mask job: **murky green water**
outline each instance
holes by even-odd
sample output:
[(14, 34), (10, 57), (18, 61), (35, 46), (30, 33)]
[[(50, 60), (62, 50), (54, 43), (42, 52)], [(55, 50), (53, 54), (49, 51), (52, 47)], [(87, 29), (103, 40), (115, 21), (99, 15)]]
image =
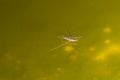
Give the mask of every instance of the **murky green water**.
[[(0, 80), (119, 80), (120, 78), (120, 40), (120, 30), (120, 1), (118, 0), (111, 1), (109, 0), (21, 0), (19, 1), (15, 0), (9, 1), (11, 0), (1, 0), (0, 3)], [(58, 39), (60, 33), (61, 34), (67, 35), (66, 24), (68, 26), (73, 36), (78, 36), (76, 37), (82, 36), (75, 45), (70, 43), (63, 46), (53, 51), (49, 52), (48, 51), (53, 48), (57, 47), (57, 46), (62, 44), (66, 41)]]

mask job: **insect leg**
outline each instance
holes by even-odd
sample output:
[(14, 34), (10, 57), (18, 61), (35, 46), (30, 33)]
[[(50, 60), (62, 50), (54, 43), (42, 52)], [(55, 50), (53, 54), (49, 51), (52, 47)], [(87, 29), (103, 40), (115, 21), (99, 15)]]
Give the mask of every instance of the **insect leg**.
[(54, 51), (55, 50), (69, 43), (69, 42), (70, 41), (66, 42), (54, 48), (49, 50), (48, 52)]

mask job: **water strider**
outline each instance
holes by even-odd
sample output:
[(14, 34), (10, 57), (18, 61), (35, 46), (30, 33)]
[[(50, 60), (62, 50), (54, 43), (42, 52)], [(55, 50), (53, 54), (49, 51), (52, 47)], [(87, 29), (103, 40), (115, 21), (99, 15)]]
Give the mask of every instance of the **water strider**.
[(68, 30), (68, 26), (66, 26), (68, 34), (68, 36), (63, 36), (62, 34), (60, 38), (66, 40), (66, 42), (56, 47), (49, 50), (48, 52), (54, 51), (55, 50), (69, 43), (79, 42), (78, 41), (78, 39), (82, 37), (76, 37), (72, 36), (72, 35), (69, 29)]

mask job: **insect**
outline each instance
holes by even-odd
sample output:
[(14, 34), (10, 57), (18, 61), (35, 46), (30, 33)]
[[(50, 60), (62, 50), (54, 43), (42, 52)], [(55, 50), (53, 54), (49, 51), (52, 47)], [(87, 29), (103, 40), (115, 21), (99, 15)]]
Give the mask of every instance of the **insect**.
[(68, 27), (69, 26), (66, 26), (68, 34), (68, 36), (63, 36), (62, 34), (59, 38), (66, 40), (66, 42), (56, 47), (49, 50), (48, 52), (50, 52), (55, 50), (69, 43), (70, 43), (78, 42), (78, 39), (82, 37), (80, 36), (81, 37), (76, 37), (72, 36), (72, 35)]

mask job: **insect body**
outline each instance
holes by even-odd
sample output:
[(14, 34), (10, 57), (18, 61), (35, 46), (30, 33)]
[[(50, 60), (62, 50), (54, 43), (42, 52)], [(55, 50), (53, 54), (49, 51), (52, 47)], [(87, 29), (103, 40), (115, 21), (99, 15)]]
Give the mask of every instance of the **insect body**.
[(77, 42), (78, 40), (79, 39), (75, 37), (65, 36), (62, 38), (70, 42)]
[(69, 36), (63, 36), (63, 35), (59, 38), (66, 40), (66, 42), (54, 48), (49, 50), (49, 52), (56, 50), (56, 49), (61, 47), (71, 42), (77, 42), (79, 40), (77, 39), (82, 37), (74, 37), (73, 37), (70, 32), (67, 26), (67, 29)]

